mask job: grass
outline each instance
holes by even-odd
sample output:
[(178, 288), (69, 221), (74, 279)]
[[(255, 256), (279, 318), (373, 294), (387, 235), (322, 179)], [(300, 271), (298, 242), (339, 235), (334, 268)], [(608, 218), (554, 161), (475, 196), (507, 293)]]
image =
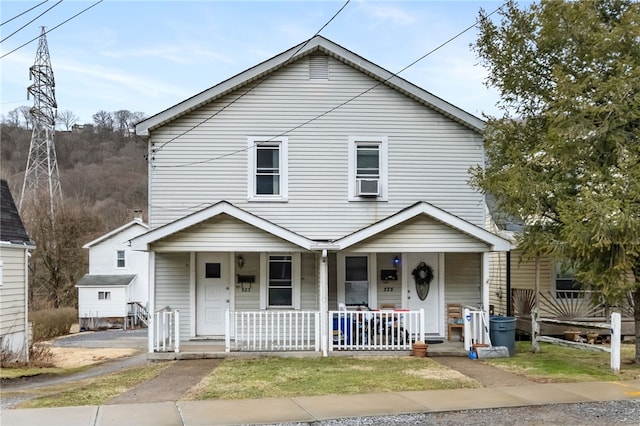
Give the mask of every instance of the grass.
[(42, 375), (59, 376), (67, 375), (85, 370), (92, 366), (77, 367), (73, 368), (28, 366), (26, 367), (20, 367), (0, 368), (0, 378), (5, 379), (14, 379), (24, 377), (29, 377)]
[(188, 395), (187, 399), (197, 400), (208, 399), (236, 399), (278, 397), (313, 396), (332, 394), (356, 394), (360, 393), (479, 387), (478, 383), (455, 372), (430, 359), (405, 357), (339, 357), (317, 358), (279, 358), (275, 357), (243, 360), (228, 359), (221, 363), (199, 387)]
[(635, 351), (634, 345), (622, 345), (621, 352), (621, 372), (615, 375), (610, 369), (610, 354), (606, 352), (583, 350), (544, 343), (540, 343), (540, 353), (534, 354), (531, 349), (531, 342), (516, 342), (516, 352), (514, 357), (486, 359), (482, 361), (518, 374), (522, 374), (534, 381), (541, 382), (577, 382), (598, 381), (629, 380), (640, 377), (640, 364), (631, 364)]
[(163, 363), (129, 369), (121, 372), (86, 380), (27, 391), (15, 392), (3, 392), (3, 397), (11, 397), (37, 394), (35, 398), (21, 404), (18, 408), (39, 408), (89, 405), (100, 405), (138, 385), (154, 378), (163, 370), (168, 367), (169, 363)]
[[(241, 399), (278, 397), (314, 396), (332, 394), (349, 394), (480, 387), (477, 382), (443, 366), (432, 358), (355, 356), (351, 357), (284, 358), (274, 357), (251, 359), (227, 358), (207, 377), (182, 398), (190, 400), (227, 399)], [(610, 369), (608, 353), (587, 351), (542, 343), (540, 353), (532, 354), (530, 342), (516, 342), (516, 355), (509, 358), (496, 358), (473, 361), (487, 363), (514, 372), (522, 374), (537, 382), (621, 381), (640, 378), (640, 365), (630, 363), (634, 356), (634, 345), (623, 345), (621, 374), (613, 374)], [(74, 405), (99, 405), (141, 383), (155, 377), (171, 363), (157, 363), (97, 378), (27, 391), (7, 393), (3, 391), (3, 398), (24, 395), (37, 397), (23, 404), (19, 408), (57, 407)]]

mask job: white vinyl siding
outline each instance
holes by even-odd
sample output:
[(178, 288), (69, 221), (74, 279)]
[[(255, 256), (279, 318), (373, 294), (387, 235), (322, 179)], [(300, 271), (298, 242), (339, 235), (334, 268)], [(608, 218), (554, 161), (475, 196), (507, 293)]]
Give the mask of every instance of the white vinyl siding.
[(158, 252), (166, 251), (243, 251), (247, 250), (254, 251), (258, 248), (262, 251), (298, 251), (299, 247), (268, 233), (227, 215), (220, 215), (157, 242), (153, 244), (153, 249)]
[[(139, 224), (132, 224), (132, 225), (104, 240), (94, 244), (89, 247), (89, 273), (93, 275), (118, 275), (122, 274), (131, 275), (136, 275), (136, 278), (130, 287), (127, 302), (134, 301), (146, 305), (148, 298), (148, 253), (144, 252), (131, 250), (129, 244), (129, 240), (146, 232), (148, 228)], [(117, 264), (119, 251), (123, 251), (126, 261), (125, 268), (120, 268)]]
[(467, 235), (453, 229), (424, 215), (409, 220), (356, 245), (348, 249), (353, 252), (387, 252), (392, 251), (417, 252), (466, 251), (483, 251), (487, 249), (486, 245)]
[(190, 336), (190, 304), (189, 300), (190, 292), (190, 253), (157, 253), (155, 257), (155, 275), (156, 279), (155, 298), (155, 309), (158, 310), (169, 307), (180, 311), (180, 335), (182, 339), (188, 339)]
[(478, 253), (445, 253), (445, 303), (460, 303), (464, 305), (475, 306), (480, 306), (482, 303), (481, 276), (482, 262), (482, 255)]
[[(237, 99), (242, 88), (152, 131), (150, 146), (164, 146), (155, 154), (150, 173), (150, 204), (154, 206), (150, 219), (152, 228), (168, 223), (220, 200), (226, 200), (241, 208), (309, 238), (324, 240), (336, 239), (369, 225), (422, 199), (479, 226), (484, 222), (483, 195), (468, 186), (468, 168), (483, 162), (482, 136), (475, 132), (371, 78), (333, 58), (328, 58), (330, 80), (309, 80), (308, 59), (303, 59), (273, 73), (247, 96)], [(248, 153), (247, 135), (279, 135), (285, 132), (288, 139), (288, 203), (252, 203), (247, 200)], [(352, 203), (348, 202), (349, 136), (362, 135), (365, 128), (368, 135), (385, 135), (388, 139), (388, 201), (371, 210), (370, 203)], [(328, 110), (357, 96), (362, 95), (325, 115)], [(224, 112), (208, 119), (223, 108)], [(178, 139), (162, 145), (180, 134)], [(310, 125), (300, 125), (312, 119)]]
[(0, 336), (15, 333), (23, 333), (25, 330), (25, 299), (27, 296), (25, 293), (25, 259), (27, 253), (24, 247), (13, 247), (4, 244), (0, 247), (2, 258), (2, 285), (0, 288)]
[(80, 318), (93, 318), (124, 317), (127, 315), (127, 307), (128, 289), (125, 287), (99, 287), (80, 287), (78, 290), (78, 313)]
[(301, 270), (300, 293), (300, 310), (316, 310), (319, 308), (318, 301), (318, 282), (316, 274), (316, 263), (314, 254), (310, 253), (303, 253), (301, 256)]

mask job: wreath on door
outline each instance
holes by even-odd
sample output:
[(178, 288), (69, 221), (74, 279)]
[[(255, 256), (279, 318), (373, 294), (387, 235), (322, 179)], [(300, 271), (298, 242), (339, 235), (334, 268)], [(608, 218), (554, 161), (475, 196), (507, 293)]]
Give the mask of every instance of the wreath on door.
[(417, 266), (412, 272), (414, 278), (416, 289), (417, 294), (420, 300), (425, 300), (428, 295), (431, 283), (434, 277), (433, 269), (428, 265), (424, 262), (420, 262)]

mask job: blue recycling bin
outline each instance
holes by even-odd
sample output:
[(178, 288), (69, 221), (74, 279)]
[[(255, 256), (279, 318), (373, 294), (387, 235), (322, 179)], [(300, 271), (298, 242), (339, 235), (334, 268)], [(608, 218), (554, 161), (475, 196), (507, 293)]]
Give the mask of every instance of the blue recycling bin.
[(333, 328), (334, 332), (333, 339), (334, 344), (342, 344), (351, 345), (351, 332), (352, 334), (351, 318), (346, 316), (347, 315), (334, 314), (333, 319)]
[(515, 340), (516, 318), (514, 317), (500, 316), (490, 316), (490, 337), (492, 346), (504, 346), (508, 348), (509, 356), (513, 356), (515, 353)]

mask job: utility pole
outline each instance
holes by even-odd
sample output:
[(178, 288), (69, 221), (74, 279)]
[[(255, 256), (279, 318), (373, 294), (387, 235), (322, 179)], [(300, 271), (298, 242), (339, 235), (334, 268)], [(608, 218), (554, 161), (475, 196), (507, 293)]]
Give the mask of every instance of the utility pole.
[(28, 88), (28, 96), (33, 95), (34, 104), (30, 111), (33, 129), (28, 158), (19, 206), (20, 211), (27, 201), (34, 202), (44, 195), (48, 196), (50, 214), (52, 219), (57, 203), (63, 201), (54, 141), (57, 103), (55, 97), (55, 82), (47, 44), (45, 27), (41, 27), (41, 32), (34, 65), (30, 67), (30, 78), (33, 82)]

